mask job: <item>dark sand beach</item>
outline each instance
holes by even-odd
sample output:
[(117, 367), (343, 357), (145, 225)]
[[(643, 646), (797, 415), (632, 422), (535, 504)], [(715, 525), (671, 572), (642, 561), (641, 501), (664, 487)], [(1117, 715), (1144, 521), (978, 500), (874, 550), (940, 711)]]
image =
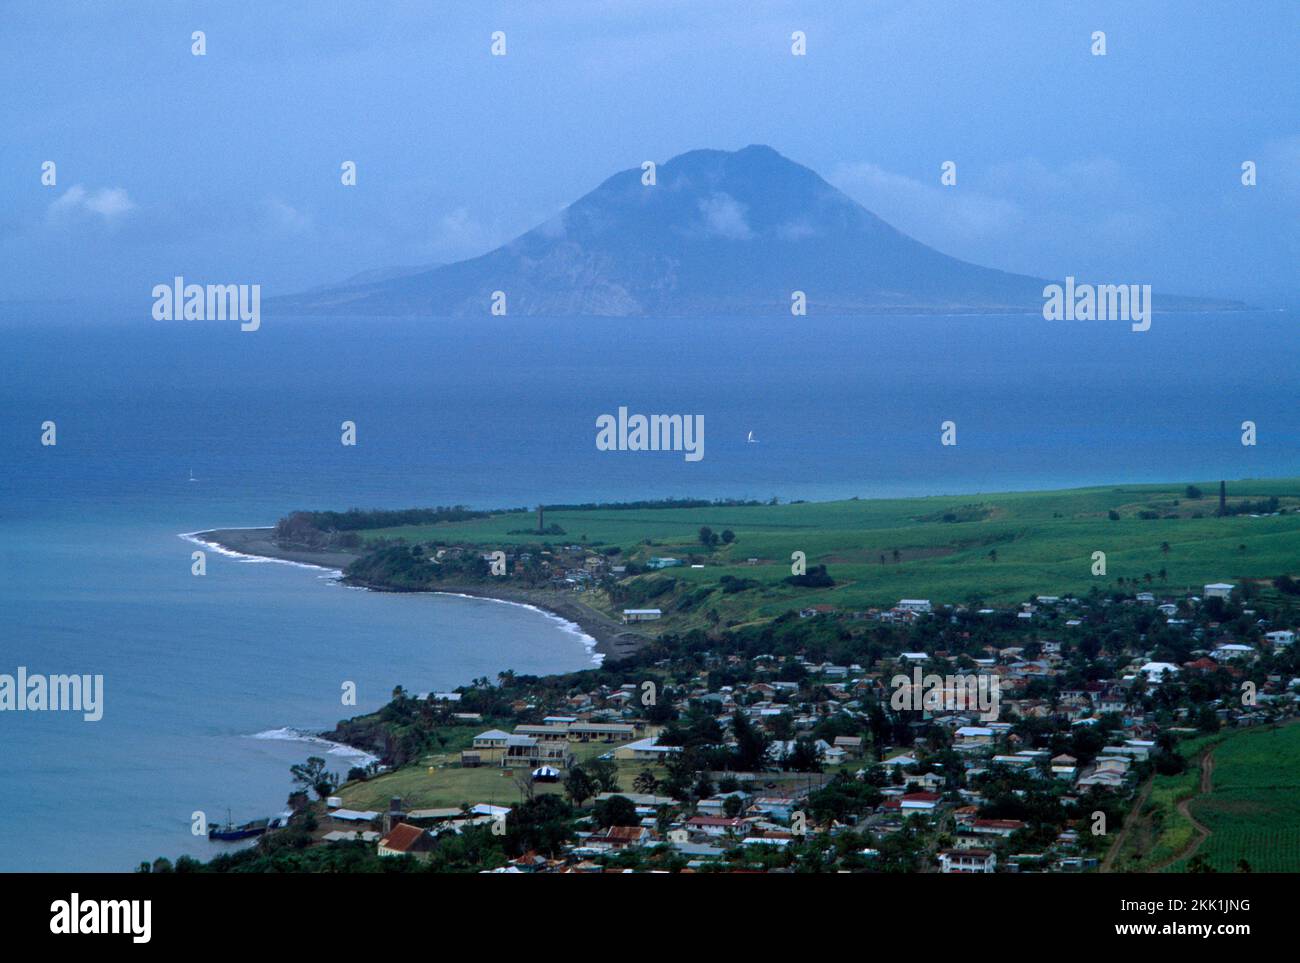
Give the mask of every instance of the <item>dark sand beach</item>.
[[(596, 640), (595, 651), (608, 659), (616, 659), (633, 654), (648, 643), (649, 639), (579, 601), (572, 592), (479, 584), (463, 585), (444, 582), (436, 592), (491, 599), (533, 606), (575, 624), (585, 633)], [(273, 539), (273, 529), (268, 527), (213, 530), (195, 533), (192, 537), (240, 554), (317, 566), (343, 571), (358, 555), (340, 550), (316, 551), (304, 548), (281, 547)], [(383, 586), (356, 581), (350, 582), (377, 591), (394, 591)]]

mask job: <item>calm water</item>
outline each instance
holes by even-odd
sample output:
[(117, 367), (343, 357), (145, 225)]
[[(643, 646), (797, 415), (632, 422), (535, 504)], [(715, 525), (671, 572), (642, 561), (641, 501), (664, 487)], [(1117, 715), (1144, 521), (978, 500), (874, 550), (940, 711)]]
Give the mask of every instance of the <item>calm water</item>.
[[(0, 326), (0, 671), (104, 673), (105, 717), (93, 725), (67, 713), (0, 713), (0, 869), (126, 869), (152, 856), (212, 852), (188, 833), (191, 811), (247, 819), (277, 811), (290, 788), (287, 766), (322, 748), (265, 734), (325, 727), (354, 711), (339, 705), (340, 683), (356, 681), (361, 711), (381, 704), (396, 683), (423, 692), (498, 673), (581, 669), (592, 660), (579, 635), (540, 613), (491, 602), (428, 596), (385, 596), (340, 588), (319, 570), (210, 556), (207, 578), (192, 578), (185, 532), (220, 526), (269, 524), (291, 508), (460, 504), (494, 507), (565, 501), (673, 496), (818, 498), (985, 491), (1101, 483), (1299, 474), (1296, 317), (1281, 313), (1155, 318), (1151, 331), (1135, 335), (1122, 324), (1052, 324), (1033, 318), (798, 320), (782, 324), (494, 319), (482, 322), (265, 320), (255, 334), (224, 323), (158, 323), (122, 314), (3, 310)], [(705, 459), (687, 464), (680, 454), (598, 452), (593, 420), (622, 406), (638, 411), (705, 415)], [(1239, 425), (1248, 418), (1259, 424), (1259, 446), (1241, 447)], [(939, 447), (939, 423), (957, 421), (959, 446)], [(358, 446), (339, 445), (343, 420), (357, 422)], [(57, 422), (58, 446), (40, 446), (40, 424)]]

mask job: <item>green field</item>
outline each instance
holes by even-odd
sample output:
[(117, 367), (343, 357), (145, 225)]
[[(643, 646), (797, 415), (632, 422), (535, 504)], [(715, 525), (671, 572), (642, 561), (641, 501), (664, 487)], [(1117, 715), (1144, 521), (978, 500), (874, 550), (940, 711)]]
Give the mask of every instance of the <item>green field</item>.
[[(1289, 725), (1273, 730), (1247, 730), (1227, 738), (1214, 750), (1213, 790), (1209, 795), (1196, 797), (1190, 804), (1191, 814), (1211, 832), (1196, 853), (1218, 872), (1234, 872), (1240, 859), (1245, 858), (1254, 872), (1300, 872), (1300, 725)], [(1187, 859), (1167, 867), (1173, 873), (1187, 870)]]
[[(1164, 593), (1198, 592), (1206, 581), (1268, 579), (1300, 568), (1300, 478), (1229, 482), (1229, 504), (1277, 495), (1282, 515), (1216, 517), (1218, 482), (1198, 482), (1203, 498), (1187, 499), (1184, 482), (1040, 492), (681, 509), (546, 511), (546, 524), (559, 524), (567, 534), (549, 538), (558, 543), (620, 548), (626, 560), (668, 555), (705, 563), (705, 569), (675, 568), (642, 579), (671, 577), (678, 581), (669, 600), (698, 587), (715, 585), (723, 574), (759, 581), (759, 587), (727, 596), (719, 591), (691, 611), (710, 608), (731, 622), (776, 615), (796, 605), (828, 604), (849, 610), (894, 603), (901, 597), (923, 597), (938, 602), (1012, 603), (1036, 594), (1084, 594), (1095, 586), (1114, 590), (1120, 577)], [(383, 536), (411, 541), (469, 542), (489, 546), (518, 544), (531, 538), (508, 533), (535, 525), (533, 514), (511, 513), (463, 522), (364, 531), (363, 537)], [(837, 584), (831, 589), (801, 589), (783, 584), (794, 551), (804, 551), (809, 566), (825, 564)], [(701, 526), (734, 531), (737, 541), (710, 553), (696, 540)], [(1092, 552), (1106, 552), (1107, 575), (1092, 576)]]
[[(512, 777), (520, 770), (504, 770), (492, 762), (476, 768), (461, 768), (458, 751), (429, 755), (416, 765), (407, 766), (364, 782), (350, 783), (339, 791), (346, 807), (364, 810), (386, 811), (391, 797), (400, 797), (408, 808), (450, 808), (481, 803), (504, 806), (521, 802), (521, 794)], [(633, 792), (633, 780), (647, 768), (662, 780), (666, 774), (662, 767), (651, 766), (643, 761), (616, 761), (619, 772), (619, 789)], [(603, 743), (579, 743), (572, 746), (576, 759), (581, 762), (614, 750), (614, 745)], [(563, 793), (563, 784), (538, 783), (534, 787), (536, 794)]]

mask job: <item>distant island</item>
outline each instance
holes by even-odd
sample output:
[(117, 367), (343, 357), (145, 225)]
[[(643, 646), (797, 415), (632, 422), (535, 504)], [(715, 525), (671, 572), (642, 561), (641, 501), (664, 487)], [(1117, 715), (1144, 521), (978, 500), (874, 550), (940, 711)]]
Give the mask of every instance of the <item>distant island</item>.
[[(403, 267), (366, 272), (339, 284), (270, 300), (266, 310), (285, 314), (486, 316), (500, 291), (504, 310), (511, 315), (637, 317), (752, 315), (790, 317), (793, 292), (804, 292), (809, 310), (824, 315), (1002, 313), (1041, 312), (1047, 280), (982, 267), (942, 254), (895, 229), (813, 172), (766, 146), (753, 145), (737, 151), (694, 150), (657, 165), (652, 185), (642, 167), (620, 171), (539, 227), (484, 255), (456, 263), (426, 268)], [(1242, 303), (1156, 291), (1155, 311), (1217, 311), (1245, 309)], [(1093, 283), (1132, 283), (1138, 278), (1091, 278)]]

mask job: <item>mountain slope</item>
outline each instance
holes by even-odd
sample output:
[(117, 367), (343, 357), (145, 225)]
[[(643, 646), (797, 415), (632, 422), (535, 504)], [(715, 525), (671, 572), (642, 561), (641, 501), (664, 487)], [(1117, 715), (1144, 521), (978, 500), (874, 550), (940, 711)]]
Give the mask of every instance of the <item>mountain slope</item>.
[[(949, 257), (899, 232), (812, 172), (762, 145), (736, 151), (696, 150), (659, 165), (655, 186), (642, 185), (640, 168), (618, 172), (549, 222), (480, 257), (413, 274), (309, 292), (270, 302), (279, 312), (457, 316), (487, 313), (494, 290), (506, 292), (509, 313), (562, 316), (703, 316), (725, 314), (789, 315), (792, 291), (806, 291), (810, 311), (837, 314), (913, 311), (920, 313), (1041, 311), (1044, 280), (982, 267)], [(1236, 305), (1161, 295), (1161, 309), (1226, 308)]]

